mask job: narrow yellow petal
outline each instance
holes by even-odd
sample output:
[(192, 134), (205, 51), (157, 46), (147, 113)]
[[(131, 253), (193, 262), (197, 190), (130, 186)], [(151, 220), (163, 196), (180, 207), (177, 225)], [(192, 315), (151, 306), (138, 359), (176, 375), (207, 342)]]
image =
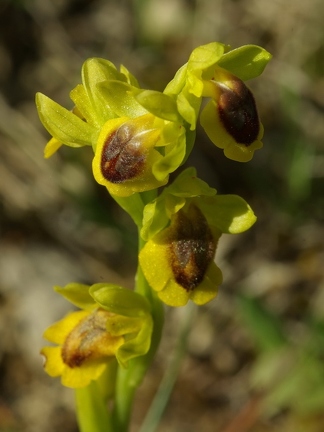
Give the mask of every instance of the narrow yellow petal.
[(44, 158), (50, 158), (63, 144), (55, 138), (53, 136), (48, 143), (46, 145), (44, 151)]

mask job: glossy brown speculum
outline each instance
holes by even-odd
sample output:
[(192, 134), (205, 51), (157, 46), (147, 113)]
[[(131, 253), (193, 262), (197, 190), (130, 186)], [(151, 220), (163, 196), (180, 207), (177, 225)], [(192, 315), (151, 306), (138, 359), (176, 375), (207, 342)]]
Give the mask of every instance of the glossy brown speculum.
[(244, 82), (237, 78), (231, 82), (232, 88), (221, 85), (221, 94), (218, 101), (218, 111), (220, 120), (227, 131), (235, 140), (239, 144), (243, 144), (247, 146), (251, 145), (257, 138), (260, 130), (260, 123), (254, 98), (251, 92), (244, 83)]
[(210, 262), (213, 260), (216, 248), (216, 243), (209, 227), (207, 221), (202, 213), (195, 205), (191, 205), (187, 213), (181, 210), (176, 215), (171, 227), (170, 254), (172, 269), (176, 282), (188, 291), (193, 290), (202, 282)]
[(137, 134), (134, 127), (124, 122), (118, 129), (107, 136), (102, 152), (101, 161), (101, 171), (105, 179), (116, 184), (132, 179), (140, 175), (144, 168), (146, 157), (145, 153), (141, 144), (141, 139), (140, 134)]

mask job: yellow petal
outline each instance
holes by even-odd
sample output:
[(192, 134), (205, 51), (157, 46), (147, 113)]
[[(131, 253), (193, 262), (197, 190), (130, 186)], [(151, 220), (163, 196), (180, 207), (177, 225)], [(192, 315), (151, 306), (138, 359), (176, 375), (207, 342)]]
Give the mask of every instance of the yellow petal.
[(46, 158), (50, 158), (63, 144), (55, 138), (54, 137), (50, 139), (50, 140), (46, 145), (44, 151), (44, 157)]
[(79, 388), (86, 387), (91, 381), (99, 378), (107, 367), (107, 359), (102, 360), (92, 361), (84, 364), (80, 367), (71, 368), (65, 365), (62, 375), (61, 379), (62, 385), (73, 388)]
[(65, 367), (65, 365), (63, 362), (61, 354), (61, 347), (59, 346), (57, 347), (45, 347), (41, 350), (41, 354), (45, 357), (44, 369), (47, 374), (53, 377), (56, 377), (61, 375)]
[(263, 145), (261, 141), (263, 134), (263, 127), (261, 123), (259, 125), (259, 132), (256, 140), (252, 143), (248, 145), (237, 143), (233, 137), (228, 132), (225, 128), (220, 119), (216, 101), (212, 99), (205, 107), (201, 113), (200, 120), (201, 124), (211, 141), (218, 147), (224, 150), (225, 156), (233, 160), (241, 162), (249, 162), (253, 157), (255, 150), (262, 148)]
[(190, 296), (190, 292), (185, 289), (173, 280), (169, 280), (169, 281), (163, 290), (158, 292), (158, 297), (166, 304), (174, 307), (178, 307), (186, 305), (188, 301)]
[(81, 320), (87, 316), (91, 312), (82, 310), (75, 312), (69, 313), (66, 317), (59, 321), (55, 323), (45, 330), (43, 337), (47, 340), (54, 343), (62, 345), (68, 335), (77, 325)]
[(198, 305), (202, 305), (207, 303), (217, 296), (218, 291), (218, 287), (222, 282), (222, 274), (221, 270), (220, 270), (213, 261), (209, 267), (205, 275), (203, 282), (194, 289), (190, 294), (190, 299)]
[(170, 280), (172, 280), (173, 276), (172, 270), (168, 258), (168, 250), (169, 246), (167, 242), (167, 229), (158, 234), (151, 240), (147, 242), (144, 248), (140, 251), (139, 259), (143, 272), (147, 280), (153, 289), (158, 292), (164, 289)]
[(254, 141), (251, 145), (247, 147), (241, 144), (237, 144), (234, 140), (229, 143), (229, 145), (224, 149), (224, 153), (226, 157), (232, 160), (238, 161), (241, 162), (246, 162), (250, 161), (253, 157), (254, 153), (254, 151), (262, 148), (263, 147), (263, 143), (262, 142), (258, 140)]

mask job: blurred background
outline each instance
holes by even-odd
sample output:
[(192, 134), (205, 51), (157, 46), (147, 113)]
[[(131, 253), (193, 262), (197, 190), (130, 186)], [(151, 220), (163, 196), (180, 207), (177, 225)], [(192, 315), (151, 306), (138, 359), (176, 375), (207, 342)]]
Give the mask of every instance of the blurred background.
[[(44, 329), (71, 309), (70, 305), (53, 292), (52, 286), (77, 281), (90, 284), (102, 281), (120, 283), (131, 289), (136, 265), (136, 233), (132, 222), (114, 203), (103, 188), (95, 183), (91, 174), (91, 151), (65, 148), (48, 160), (43, 160), (43, 151), (48, 135), (39, 122), (33, 97), (38, 90), (68, 108), (73, 108), (68, 93), (80, 80), (80, 69), (85, 59), (95, 56), (109, 59), (117, 65), (123, 64), (139, 78), (142, 87), (162, 90), (196, 46), (213, 41), (229, 44), (234, 48), (244, 44), (260, 44), (274, 55), (263, 76), (248, 83), (254, 92), (265, 129), (264, 147), (248, 165), (230, 161), (198, 131), (197, 145), (188, 163), (197, 166), (198, 175), (221, 193), (238, 193), (250, 203), (258, 217), (258, 222), (249, 232), (236, 236), (222, 236), (216, 259), (224, 274), (224, 282), (216, 300), (194, 312), (187, 350), (171, 399), (158, 430), (172, 432), (323, 432), (324, 426), (324, 35), (324, 3), (320, 0), (226, 0), (0, 0), (0, 432), (78, 432), (74, 412), (73, 392), (45, 375), (39, 353)], [(137, 432), (169, 361), (168, 354), (176, 344), (177, 330), (183, 317), (183, 309), (167, 310), (164, 339), (156, 360), (138, 393), (131, 430)]]

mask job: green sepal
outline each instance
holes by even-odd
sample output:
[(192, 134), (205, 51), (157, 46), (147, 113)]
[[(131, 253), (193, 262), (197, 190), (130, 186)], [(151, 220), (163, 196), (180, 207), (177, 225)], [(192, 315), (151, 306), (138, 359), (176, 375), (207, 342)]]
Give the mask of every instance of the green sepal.
[(140, 87), (138, 81), (134, 75), (130, 73), (130, 71), (123, 65), (120, 66), (120, 71), (126, 78), (126, 82), (132, 86), (139, 88)]
[[(212, 76), (212, 68), (222, 56), (224, 52), (224, 45), (217, 42), (214, 42), (209, 44), (197, 47), (191, 54), (188, 62), (187, 71), (186, 84), (182, 92), (191, 103), (190, 99), (188, 97), (189, 94), (194, 96), (200, 100), (202, 96), (204, 86), (201, 78), (204, 72), (205, 79), (208, 79), (208, 73)], [(196, 104), (192, 104), (196, 111), (201, 106)]]
[(149, 112), (160, 118), (173, 122), (180, 122), (181, 118), (177, 111), (177, 107), (176, 103), (173, 98), (167, 95), (157, 91), (149, 90), (143, 90), (136, 94), (135, 98), (139, 104), (145, 108)]
[(200, 110), (201, 100), (203, 89), (203, 83), (201, 79), (202, 74), (206, 69), (210, 69), (220, 59), (224, 52), (225, 46), (217, 42), (213, 42), (196, 48), (190, 55), (188, 63), (178, 70), (174, 78), (167, 86), (164, 91), (165, 94), (177, 95), (176, 99), (177, 103), (177, 109), (186, 122), (189, 123), (191, 130), (195, 130), (199, 111)]
[(204, 214), (209, 224), (224, 233), (235, 234), (243, 232), (250, 228), (256, 222), (256, 217), (251, 208), (244, 199), (236, 195), (217, 195), (215, 189), (211, 188), (203, 181), (196, 176), (196, 170), (191, 167), (182, 172), (170, 186), (166, 187), (160, 196), (144, 207), (143, 216), (143, 225), (140, 233), (142, 238), (147, 241), (167, 226), (172, 216), (176, 213), (189, 202), (194, 202), (201, 210)]
[(140, 193), (135, 193), (131, 195), (126, 197), (122, 197), (111, 194), (112, 198), (119, 204), (119, 206), (129, 214), (137, 226), (141, 226), (142, 222), (142, 217), (144, 205)]
[(161, 199), (155, 199), (154, 201), (146, 205), (144, 209), (142, 227), (140, 233), (141, 237), (146, 241), (147, 241), (166, 226), (169, 220), (166, 211), (164, 203)]
[(87, 310), (91, 310), (95, 308), (96, 304), (93, 298), (89, 293), (89, 286), (84, 284), (76, 283), (68, 283), (65, 287), (55, 286), (54, 289), (56, 292), (60, 294), (66, 299), (74, 305), (82, 309)]
[(182, 166), (185, 163), (190, 155), (194, 145), (196, 141), (196, 130), (191, 130), (188, 125), (188, 127), (186, 129), (186, 153), (184, 158), (182, 162)]
[[(200, 46), (193, 50), (189, 58), (188, 63), (184, 64), (176, 73), (174, 77), (166, 87), (164, 91), (165, 94), (173, 95), (177, 95), (181, 92), (187, 81), (190, 74), (193, 74), (200, 77), (203, 70), (207, 69), (216, 64), (223, 54), (225, 49), (225, 45), (217, 42), (213, 42), (205, 45)], [(190, 86), (191, 88), (192, 82), (189, 77)]]
[(253, 211), (244, 199), (236, 195), (216, 195), (212, 197), (202, 197), (202, 199), (198, 198), (196, 202), (200, 209), (201, 209), (210, 225), (215, 226), (224, 233), (233, 234), (241, 233), (247, 230), (255, 223), (257, 219)]
[(183, 171), (170, 186), (166, 187), (159, 197), (144, 207), (143, 216), (143, 225), (140, 233), (142, 238), (145, 240), (149, 240), (151, 238), (164, 228), (165, 228), (171, 218), (172, 215), (176, 213), (186, 204), (186, 200), (199, 196), (213, 196), (216, 194), (216, 190), (209, 187), (207, 183), (197, 177), (195, 168), (191, 167)]
[(40, 120), (49, 133), (59, 141), (71, 147), (80, 147), (93, 144), (91, 143), (96, 140), (97, 132), (95, 128), (82, 120), (70, 111), (64, 108), (60, 105), (41, 93), (36, 93), (36, 103)]
[(186, 153), (186, 140), (185, 129), (178, 123), (169, 123), (162, 128), (161, 142), (165, 145), (163, 158), (157, 161), (152, 167), (152, 172), (158, 181), (163, 181), (170, 173), (175, 171), (182, 163)]
[(260, 75), (264, 70), (266, 66), (272, 57), (270, 53), (264, 49), (258, 46), (254, 45), (247, 45), (234, 49), (223, 55), (217, 64), (221, 67), (229, 71), (244, 81), (254, 78)]
[(158, 181), (162, 182), (166, 179), (168, 175), (176, 170), (181, 164), (184, 158), (185, 154), (185, 142), (186, 141), (182, 140), (174, 146), (165, 148), (165, 153), (164, 157), (158, 160), (152, 167), (152, 172), (155, 177)]
[(111, 80), (99, 84), (98, 88), (105, 98), (105, 99), (118, 118), (125, 116), (131, 118), (138, 117), (142, 115), (147, 114), (147, 110), (135, 100), (135, 95), (139, 93), (138, 89), (126, 83), (119, 81)]
[[(153, 321), (151, 315), (146, 315), (145, 318), (140, 319), (128, 318), (128, 320), (132, 320), (133, 328), (135, 332), (130, 332), (129, 336), (125, 338), (126, 340), (124, 344), (118, 349), (116, 353), (116, 357), (119, 363), (124, 367), (128, 367), (128, 361), (136, 357), (142, 356), (148, 353), (151, 345), (151, 340), (153, 328)], [(136, 326), (138, 331), (136, 333)]]
[(186, 82), (187, 71), (188, 67), (188, 63), (186, 63), (177, 71), (173, 79), (169, 82), (165, 88), (163, 93), (169, 95), (177, 95), (180, 93), (184, 86)]
[(201, 104), (201, 98), (197, 97), (193, 94), (189, 92), (187, 86), (182, 92), (181, 92), (177, 98), (177, 108), (179, 112), (183, 118), (190, 126), (190, 130), (196, 130), (197, 119)]
[(181, 172), (171, 185), (167, 188), (166, 192), (175, 196), (180, 197), (194, 197), (200, 195), (208, 196), (212, 196), (216, 194), (216, 189), (212, 188), (205, 182), (197, 177), (197, 173), (195, 167), (190, 167)]
[(188, 65), (188, 74), (192, 73), (200, 77), (202, 72), (203, 71), (210, 68), (214, 65), (220, 60), (224, 53), (225, 45), (217, 42), (213, 42), (208, 44), (200, 46), (193, 50), (189, 58)]
[(147, 299), (143, 296), (133, 291), (121, 287), (117, 285), (101, 283), (93, 285), (90, 289), (90, 293), (96, 302), (103, 308), (116, 315), (112, 316), (107, 322), (107, 331), (114, 336), (123, 336), (125, 341), (118, 349), (116, 353), (116, 357), (119, 363), (124, 367), (128, 367), (128, 361), (136, 357), (141, 356), (147, 353), (150, 347), (153, 328), (153, 322), (150, 305)]
[(107, 60), (99, 58), (90, 58), (84, 62), (82, 69), (82, 81), (89, 98), (91, 104), (96, 116), (102, 126), (108, 119), (115, 117), (114, 116), (114, 112), (101, 93), (98, 87), (99, 84), (108, 80), (116, 80), (125, 81), (126, 79), (124, 75), (117, 71), (117, 70), (113, 63)]
[(93, 125), (97, 127), (99, 126), (96, 116), (96, 114), (94, 110), (84, 86), (80, 84), (75, 87), (75, 88), (71, 90), (70, 95), (71, 100), (75, 103), (77, 109), (85, 120), (89, 124)]
[(49, 133), (59, 141), (71, 147), (79, 147), (89, 145), (96, 141), (98, 132), (95, 128), (82, 120), (77, 116), (49, 98), (41, 93), (36, 93), (36, 103), (40, 120)]
[(89, 292), (95, 301), (103, 308), (116, 314), (131, 317), (140, 317), (146, 314), (150, 313), (150, 306), (146, 298), (135, 292), (117, 285), (106, 283), (100, 283), (90, 286)]

